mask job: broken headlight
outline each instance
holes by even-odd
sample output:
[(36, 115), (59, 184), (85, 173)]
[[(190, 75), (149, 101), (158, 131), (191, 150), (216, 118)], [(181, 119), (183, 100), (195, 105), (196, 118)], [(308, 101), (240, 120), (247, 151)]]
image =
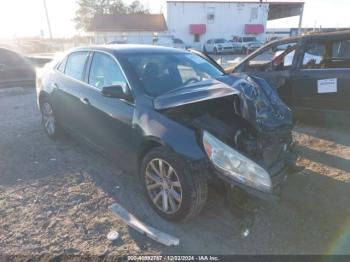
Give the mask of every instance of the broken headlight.
[(204, 130), (203, 135), (203, 142), (204, 148), (209, 158), (217, 169), (225, 173), (223, 174), (232, 178), (238, 182), (250, 187), (263, 191), (268, 192), (272, 192), (272, 185), (270, 176), (265, 169), (224, 143), (208, 132)]

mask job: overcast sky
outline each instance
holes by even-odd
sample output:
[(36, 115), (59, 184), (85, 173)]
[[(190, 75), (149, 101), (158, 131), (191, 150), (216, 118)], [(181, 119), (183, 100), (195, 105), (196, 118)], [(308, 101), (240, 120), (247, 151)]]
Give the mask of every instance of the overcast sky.
[[(43, 0), (0, 0), (0, 38), (7, 38), (15, 36), (39, 36), (42, 29), (46, 37), (48, 33), (43, 4)], [(305, 0), (305, 6), (303, 22), (303, 27), (350, 27), (349, 11), (350, 9), (350, 0)], [(77, 33), (74, 27), (73, 19), (77, 8), (76, 0), (46, 0), (50, 17), (54, 37), (69, 37)], [(280, 28), (297, 27), (298, 23), (298, 17), (292, 17), (268, 22), (268, 28)], [(165, 0), (141, 0), (141, 2), (153, 12), (158, 13), (165, 10)], [(124, 2), (132, 2), (132, 0), (124, 0)]]

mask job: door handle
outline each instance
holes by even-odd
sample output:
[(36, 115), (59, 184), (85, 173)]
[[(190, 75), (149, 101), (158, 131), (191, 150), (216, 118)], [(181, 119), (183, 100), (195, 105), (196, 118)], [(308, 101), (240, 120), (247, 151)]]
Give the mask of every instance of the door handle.
[(88, 105), (90, 104), (90, 102), (88, 98), (80, 98), (80, 100), (83, 104)]

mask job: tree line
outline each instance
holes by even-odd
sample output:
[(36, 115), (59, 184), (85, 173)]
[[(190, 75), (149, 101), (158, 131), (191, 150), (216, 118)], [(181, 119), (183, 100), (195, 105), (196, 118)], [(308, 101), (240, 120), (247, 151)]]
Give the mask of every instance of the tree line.
[(141, 2), (137, 0), (133, 1), (129, 6), (121, 0), (77, 0), (78, 8), (75, 15), (74, 21), (77, 29), (83, 30), (87, 30), (92, 20), (95, 15), (108, 14), (145, 14), (149, 13), (149, 10), (143, 6)]

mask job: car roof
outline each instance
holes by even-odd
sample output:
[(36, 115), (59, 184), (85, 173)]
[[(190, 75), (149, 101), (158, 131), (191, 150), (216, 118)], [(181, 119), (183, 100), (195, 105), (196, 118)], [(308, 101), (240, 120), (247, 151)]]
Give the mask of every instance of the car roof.
[(320, 33), (305, 35), (294, 37), (285, 38), (272, 41), (261, 47), (251, 54), (247, 56), (240, 61), (239, 65), (244, 63), (253, 57), (263, 49), (269, 48), (272, 46), (280, 44), (287, 44), (291, 42), (295, 42), (319, 40), (323, 41), (328, 40), (335, 40), (350, 39), (350, 30), (345, 30), (341, 31), (332, 32), (324, 33)]
[(71, 52), (78, 51), (102, 51), (107, 52), (113, 54), (124, 53), (128, 54), (129, 53), (184, 53), (188, 51), (186, 51), (174, 48), (168, 47), (159, 46), (147, 45), (124, 44), (123, 44), (111, 44), (107, 45), (99, 45), (95, 46), (81, 47), (71, 50)]

